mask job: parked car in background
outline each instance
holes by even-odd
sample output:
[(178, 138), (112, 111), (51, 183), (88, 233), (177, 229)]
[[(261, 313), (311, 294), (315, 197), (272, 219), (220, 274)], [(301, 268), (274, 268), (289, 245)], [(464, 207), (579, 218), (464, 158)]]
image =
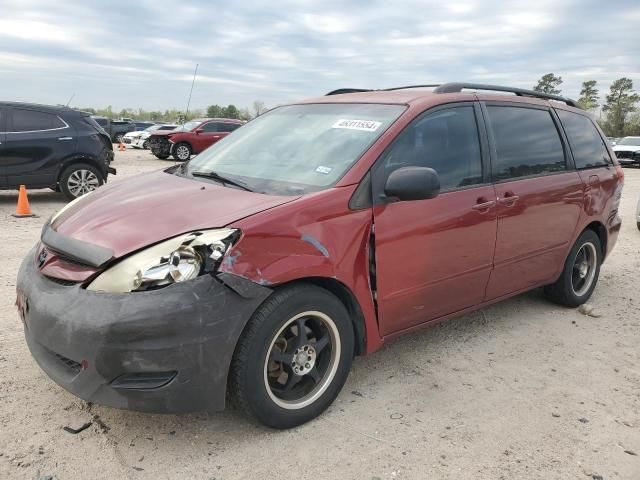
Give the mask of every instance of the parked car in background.
[(109, 185), (64, 209), (43, 227), (41, 239), (24, 259), (17, 280), (17, 303), (29, 348), (39, 364), (59, 385), (87, 401), (151, 413), (223, 409), (229, 397), (241, 410), (274, 428), (290, 428), (318, 416), (331, 404), (345, 384), (354, 356), (376, 351), (389, 339), (542, 286), (550, 300), (571, 308), (587, 302), (596, 287), (601, 264), (614, 247), (622, 223), (618, 214), (624, 175), (599, 127), (574, 101), (522, 89), (455, 83), (429, 90), (342, 91), (270, 110), (190, 161)]
[(242, 126), (244, 122), (239, 120), (218, 118), (210, 118), (206, 119), (198, 119), (187, 122), (179, 128), (169, 132), (157, 131), (151, 134), (149, 141), (149, 147), (156, 158), (165, 159), (172, 155), (176, 161), (186, 161), (194, 154), (198, 154), (223, 138), (233, 131)]
[(143, 131), (148, 128), (156, 124), (154, 123), (156, 122), (144, 121), (132, 121), (135, 125), (135, 131)]
[(174, 130), (178, 127), (178, 125), (170, 124), (158, 124), (149, 127), (143, 131), (137, 132), (131, 132), (126, 134), (124, 138), (124, 144), (130, 144), (132, 147), (137, 148), (148, 149), (148, 140), (150, 136), (153, 132), (169, 131)]
[(609, 141), (612, 146), (615, 146), (620, 139), (616, 137), (606, 137), (608, 141)]
[(92, 116), (96, 123), (102, 127), (110, 138), (114, 144), (123, 142), (124, 136), (126, 133), (135, 131), (135, 124), (127, 120), (112, 120), (105, 117), (96, 116)]
[(86, 113), (67, 108), (15, 102), (0, 102), (0, 189), (13, 189), (23, 184), (30, 188), (49, 188), (61, 191), (71, 200), (95, 189), (106, 182), (108, 174), (116, 172), (109, 165), (113, 158), (113, 147), (110, 139), (102, 128)]
[(640, 137), (636, 136), (628, 136), (619, 140), (613, 149), (619, 162), (622, 166), (640, 166)]

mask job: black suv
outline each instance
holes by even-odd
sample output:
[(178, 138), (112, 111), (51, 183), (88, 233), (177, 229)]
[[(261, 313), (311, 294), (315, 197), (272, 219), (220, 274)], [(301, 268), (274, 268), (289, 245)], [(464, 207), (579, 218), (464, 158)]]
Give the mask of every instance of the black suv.
[(106, 181), (109, 173), (115, 174), (115, 170), (108, 165), (113, 159), (113, 148), (109, 137), (99, 125), (86, 113), (74, 110), (70, 108), (10, 102), (0, 102), (0, 189), (13, 189), (23, 184), (30, 188), (49, 188), (62, 192), (71, 200), (95, 189)]

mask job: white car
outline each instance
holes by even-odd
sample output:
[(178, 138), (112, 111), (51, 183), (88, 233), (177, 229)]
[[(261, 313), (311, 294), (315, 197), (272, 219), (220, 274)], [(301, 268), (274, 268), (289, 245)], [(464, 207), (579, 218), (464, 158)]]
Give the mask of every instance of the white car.
[(621, 166), (631, 166), (633, 165), (640, 166), (640, 137), (636, 136), (631, 136), (623, 138), (617, 142), (613, 149)]
[(149, 127), (145, 130), (127, 133), (124, 137), (124, 143), (130, 145), (135, 148), (140, 148), (147, 149), (148, 147), (147, 141), (152, 132), (160, 130), (174, 130), (178, 126), (173, 124), (158, 124)]

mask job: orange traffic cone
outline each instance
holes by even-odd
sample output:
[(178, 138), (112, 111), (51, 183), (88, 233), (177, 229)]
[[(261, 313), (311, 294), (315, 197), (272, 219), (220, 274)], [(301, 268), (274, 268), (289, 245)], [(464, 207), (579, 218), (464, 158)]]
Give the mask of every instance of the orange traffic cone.
[(19, 195), (15, 214), (12, 216), (20, 218), (26, 217), (33, 217), (35, 216), (31, 211), (29, 204), (27, 195), (27, 191), (25, 185), (20, 185), (19, 191)]
[(120, 142), (118, 147), (119, 151), (125, 151), (126, 148), (124, 143), (122, 142)]

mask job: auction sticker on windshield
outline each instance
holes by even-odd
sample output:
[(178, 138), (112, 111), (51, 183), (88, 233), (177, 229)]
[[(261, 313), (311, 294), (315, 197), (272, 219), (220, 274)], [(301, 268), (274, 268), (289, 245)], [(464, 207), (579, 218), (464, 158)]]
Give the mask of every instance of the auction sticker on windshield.
[(331, 127), (333, 128), (350, 129), (354, 130), (369, 131), (376, 131), (382, 124), (382, 122), (364, 120), (346, 119), (340, 119)]

